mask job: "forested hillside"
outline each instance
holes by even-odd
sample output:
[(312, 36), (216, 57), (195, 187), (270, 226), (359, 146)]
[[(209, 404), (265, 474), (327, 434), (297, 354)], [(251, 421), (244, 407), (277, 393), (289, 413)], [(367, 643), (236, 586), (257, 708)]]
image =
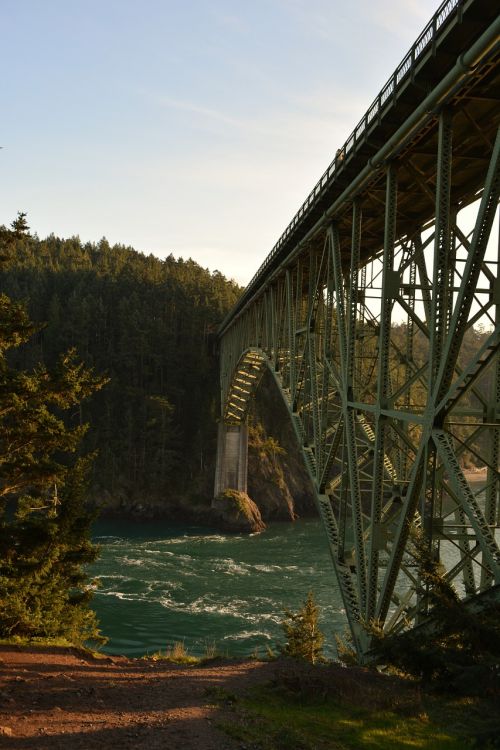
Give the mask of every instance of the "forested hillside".
[[(86, 365), (109, 378), (109, 384), (72, 414), (74, 424), (90, 422), (83, 450), (96, 450), (92, 491), (94, 499), (119, 514), (156, 515), (179, 508), (182, 516), (199, 500), (208, 507), (213, 487), (218, 401), (218, 367), (214, 336), (218, 325), (240, 294), (240, 288), (217, 271), (212, 273), (190, 260), (175, 259), (171, 254), (165, 261), (120, 245), (110, 246), (104, 238), (97, 244), (81, 242), (78, 237), (65, 240), (52, 236), (43, 240), (30, 235), (22, 214), (8, 229), (0, 226), (0, 289), (14, 299), (26, 302), (30, 316), (41, 328), (29, 343), (12, 353), (12, 365), (32, 370), (39, 362), (51, 368), (61, 354), (73, 346)], [(300, 515), (310, 506), (310, 492), (300, 475), (300, 460), (281, 420), (266, 420), (266, 411), (275, 414), (269, 407), (257, 410), (267, 435), (274, 435), (283, 446), (288, 458), (280, 459)], [(287, 513), (286, 492), (279, 511), (267, 508), (269, 492), (262, 489), (258, 472), (253, 472), (250, 483), (265, 518)], [(463, 367), (487, 336), (487, 331), (472, 328), (466, 333), (460, 363)], [(377, 335), (372, 336), (373, 358), (367, 357), (367, 384), (376, 389)], [(415, 361), (423, 366), (427, 356), (427, 342), (421, 332), (416, 332), (413, 345)], [(417, 381), (411, 394), (415, 409), (421, 410), (425, 401), (424, 385)], [(406, 333), (404, 323), (393, 326), (393, 337), (403, 352)], [(395, 355), (391, 371), (394, 387), (404, 373), (404, 367)], [(475, 452), (463, 451), (463, 465), (477, 465)], [(454, 430), (462, 440), (467, 440), (470, 430), (464, 422)], [(476, 387), (489, 390), (492, 373), (488, 373)], [(485, 436), (480, 434), (474, 444), (481, 455)], [(267, 403), (265, 386), (258, 398)]]
[(26, 226), (13, 223), (12, 229), (0, 228), (0, 282), (2, 291), (14, 299), (26, 301), (31, 320), (42, 325), (34, 339), (15, 353), (14, 365), (30, 369), (39, 362), (51, 367), (60, 353), (74, 346), (86, 365), (109, 377), (109, 384), (71, 416), (74, 422), (90, 422), (85, 449), (98, 450), (93, 473), (93, 497), (118, 511), (157, 512), (178, 497), (211, 499), (215, 447), (218, 387), (214, 334), (219, 323), (240, 294), (238, 286), (217, 271), (211, 273), (191, 260), (175, 259), (171, 254), (165, 261), (120, 245), (110, 246), (104, 238), (97, 244), (81, 242), (77, 236), (65, 241), (52, 235), (43, 240), (30, 235)]

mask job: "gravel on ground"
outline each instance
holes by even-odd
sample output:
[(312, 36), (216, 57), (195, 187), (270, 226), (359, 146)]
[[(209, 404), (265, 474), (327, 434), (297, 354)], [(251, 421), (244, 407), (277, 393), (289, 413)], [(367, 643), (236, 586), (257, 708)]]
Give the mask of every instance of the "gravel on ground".
[(275, 665), (271, 662), (219, 660), (193, 666), (176, 665), (168, 662), (126, 658), (121, 656), (95, 657), (82, 650), (67, 648), (37, 648), (2, 646), (0, 650), (0, 748), (11, 750), (91, 750), (95, 748), (129, 750), (235, 750), (242, 745), (222, 732), (217, 725), (221, 720), (230, 721), (232, 712), (224, 710), (216, 696), (230, 694), (241, 695), (252, 686), (269, 682), (274, 676)]

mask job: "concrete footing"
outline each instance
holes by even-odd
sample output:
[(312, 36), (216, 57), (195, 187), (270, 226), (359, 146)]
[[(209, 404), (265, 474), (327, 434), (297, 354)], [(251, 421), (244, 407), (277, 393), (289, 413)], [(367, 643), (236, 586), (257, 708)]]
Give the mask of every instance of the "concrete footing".
[(219, 423), (214, 498), (226, 489), (232, 489), (247, 493), (248, 436), (248, 429), (245, 424), (237, 425), (228, 425), (221, 422)]

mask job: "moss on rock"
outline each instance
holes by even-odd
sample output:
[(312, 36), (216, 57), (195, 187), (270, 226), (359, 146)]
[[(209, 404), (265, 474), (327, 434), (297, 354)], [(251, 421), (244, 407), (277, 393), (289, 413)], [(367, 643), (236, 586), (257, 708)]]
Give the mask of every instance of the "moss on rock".
[(231, 489), (227, 489), (215, 498), (212, 505), (212, 513), (216, 517), (217, 523), (220, 527), (227, 531), (253, 533), (263, 531), (266, 527), (262, 519), (259, 509), (247, 493)]

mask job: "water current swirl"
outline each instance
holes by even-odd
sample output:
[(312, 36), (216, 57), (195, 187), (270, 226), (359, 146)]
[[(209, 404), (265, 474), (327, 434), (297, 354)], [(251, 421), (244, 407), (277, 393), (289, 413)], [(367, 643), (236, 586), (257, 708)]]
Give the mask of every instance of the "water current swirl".
[(94, 529), (94, 539), (101, 547), (101, 557), (91, 568), (90, 572), (98, 583), (93, 602), (103, 633), (110, 639), (103, 651), (134, 656), (155, 652), (181, 640), (192, 655), (202, 655), (213, 643), (220, 652), (229, 655), (250, 655), (257, 648), (263, 655), (267, 645), (273, 648), (283, 639), (280, 625), (285, 608), (297, 610), (311, 589), (321, 609), (321, 625), (330, 643), (334, 633), (345, 629), (346, 622), (335, 579), (324, 532), (319, 520), (304, 520), (291, 524), (273, 524), (262, 535), (229, 535), (198, 528), (173, 526), (167, 523), (99, 522)]

